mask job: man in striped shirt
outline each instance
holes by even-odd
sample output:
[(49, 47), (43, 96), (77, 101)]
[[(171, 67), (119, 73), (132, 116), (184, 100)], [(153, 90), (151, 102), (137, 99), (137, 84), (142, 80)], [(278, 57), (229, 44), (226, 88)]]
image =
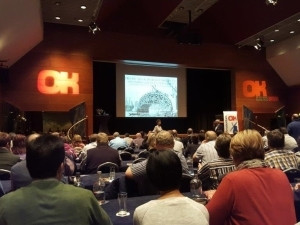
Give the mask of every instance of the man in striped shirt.
[(294, 152), (293, 151), (284, 149), (285, 138), (283, 133), (278, 129), (276, 129), (267, 133), (268, 145), (270, 150), (269, 151), (265, 153), (265, 161), (266, 163), (269, 167), (284, 170), (291, 168), (298, 168), (298, 165), (296, 156)]
[(204, 164), (198, 171), (198, 176), (199, 178), (202, 182), (202, 186), (203, 190), (212, 190), (217, 188), (219, 182), (219, 178), (220, 178), (229, 172), (235, 170), (235, 166), (231, 157), (230, 156), (229, 148), (231, 139), (231, 135), (227, 133), (223, 133), (218, 136), (216, 140), (215, 147), (216, 150), (218, 155), (218, 158)]

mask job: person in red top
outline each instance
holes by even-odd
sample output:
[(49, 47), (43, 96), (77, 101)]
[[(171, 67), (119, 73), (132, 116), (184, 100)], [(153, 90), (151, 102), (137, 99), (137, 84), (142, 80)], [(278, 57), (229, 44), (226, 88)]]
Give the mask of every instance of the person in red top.
[(246, 130), (238, 132), (232, 139), (230, 146), (230, 152), (238, 171), (230, 172), (223, 178), (218, 188), (206, 206), (209, 212), (210, 221), (210, 225), (292, 225), (296, 224), (296, 219), (293, 194), (290, 184), (285, 174), (280, 170), (267, 167), (264, 161), (264, 151), (262, 138), (258, 131), (254, 130)]

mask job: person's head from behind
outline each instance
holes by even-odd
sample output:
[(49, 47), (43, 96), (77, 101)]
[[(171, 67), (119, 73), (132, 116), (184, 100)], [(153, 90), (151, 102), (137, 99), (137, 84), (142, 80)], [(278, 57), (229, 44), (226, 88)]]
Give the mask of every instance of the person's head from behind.
[(237, 166), (244, 161), (248, 160), (257, 159), (264, 160), (264, 155), (265, 151), (263, 147), (263, 142), (262, 137), (258, 131), (249, 129), (245, 129), (247, 130), (240, 131), (233, 136), (230, 143), (230, 153), (236, 166)]
[(222, 133), (224, 134), (221, 134), (217, 137), (215, 145), (215, 148), (219, 156), (225, 158), (229, 158), (230, 156), (229, 148), (230, 146), (231, 139), (231, 135), (227, 133)]
[(156, 137), (155, 133), (149, 133), (148, 136), (147, 140), (148, 150), (155, 149), (156, 147)]
[(298, 120), (299, 118), (299, 114), (295, 113), (294, 113), (291, 118), (293, 120)]
[(139, 133), (136, 133), (136, 138), (142, 138), (142, 137), (141, 133), (137, 132)]
[(0, 147), (7, 147), (7, 149), (10, 145), (10, 135), (8, 133), (4, 132), (0, 132)]
[(103, 132), (99, 132), (97, 135), (97, 145), (108, 145), (109, 140), (107, 134)]
[(113, 138), (119, 137), (120, 136), (119, 132), (114, 132), (113, 134)]
[(159, 151), (155, 151), (149, 155), (146, 168), (147, 175), (151, 183), (162, 192), (171, 191), (179, 188), (181, 180), (182, 174), (182, 168), (180, 160), (176, 153), (172, 151), (166, 150)]
[(193, 129), (192, 128), (188, 128), (187, 131), (188, 136), (189, 135), (193, 134)]
[(278, 129), (275, 129), (267, 133), (268, 145), (270, 149), (282, 149), (284, 148), (284, 144), (285, 138), (283, 133)]
[(217, 136), (216, 132), (211, 130), (207, 131), (206, 131), (205, 135), (205, 139), (207, 142), (210, 141), (216, 140)]
[(26, 158), (28, 171), (33, 179), (37, 179), (56, 178), (60, 179), (60, 177), (63, 171), (63, 164), (65, 156), (64, 144), (62, 139), (53, 135), (49, 134), (45, 134), (40, 136), (33, 140), (27, 143), (27, 154)]
[(163, 130), (157, 133), (155, 138), (156, 140), (156, 149), (158, 150), (173, 149), (174, 145), (174, 140), (173, 136), (169, 131)]
[(12, 150), (14, 154), (21, 154), (26, 152), (26, 136), (22, 134), (17, 134), (13, 137), (12, 141), (13, 140)]
[(198, 144), (199, 142), (199, 136), (197, 134), (193, 134), (192, 136), (191, 134), (191, 142), (194, 144)]
[(94, 133), (90, 135), (89, 136), (88, 138), (90, 143), (93, 142), (97, 141), (98, 134), (96, 133)]

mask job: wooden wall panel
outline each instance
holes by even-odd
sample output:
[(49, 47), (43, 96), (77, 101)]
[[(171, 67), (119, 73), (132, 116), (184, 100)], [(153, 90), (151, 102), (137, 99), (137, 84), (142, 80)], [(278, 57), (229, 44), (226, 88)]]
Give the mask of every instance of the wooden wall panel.
[[(271, 113), (283, 105), (287, 105), (286, 99), (287, 87), (267, 62), (264, 53), (248, 49), (238, 49), (237, 47), (208, 43), (200, 45), (180, 45), (174, 40), (167, 38), (152, 38), (101, 32), (96, 35), (91, 35), (86, 28), (60, 25), (45, 24), (44, 40), (17, 63), (13, 67), (10, 72), (10, 80), (9, 84), (2, 86), (5, 90), (2, 94), (2, 100), (8, 101), (26, 111), (45, 110), (64, 111), (83, 101), (86, 102), (89, 119), (89, 132), (92, 132), (92, 124), (93, 111), (92, 60), (112, 62), (120, 62), (125, 59), (147, 61), (175, 63), (188, 68), (202, 68), (227, 69), (231, 70), (234, 81), (232, 88), (232, 110), (237, 110), (241, 130), (242, 128), (242, 108), (244, 104), (256, 113)], [(59, 71), (80, 72), (80, 94), (75, 96), (71, 95), (65, 96), (46, 96), (37, 92), (36, 83), (37, 74), (44, 69), (53, 69)], [(268, 96), (277, 96), (279, 101), (258, 101), (254, 98), (246, 98), (242, 91), (242, 85), (245, 80), (266, 80)], [(221, 98), (223, 93), (216, 93)]]

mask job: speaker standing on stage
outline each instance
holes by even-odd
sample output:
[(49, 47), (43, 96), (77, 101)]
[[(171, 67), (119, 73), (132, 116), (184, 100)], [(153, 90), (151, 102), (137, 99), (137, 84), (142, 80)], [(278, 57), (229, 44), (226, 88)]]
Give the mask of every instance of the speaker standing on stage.
[(156, 134), (164, 129), (162, 127), (161, 124), (161, 120), (159, 119), (156, 120), (156, 125), (153, 130), (154, 133)]

